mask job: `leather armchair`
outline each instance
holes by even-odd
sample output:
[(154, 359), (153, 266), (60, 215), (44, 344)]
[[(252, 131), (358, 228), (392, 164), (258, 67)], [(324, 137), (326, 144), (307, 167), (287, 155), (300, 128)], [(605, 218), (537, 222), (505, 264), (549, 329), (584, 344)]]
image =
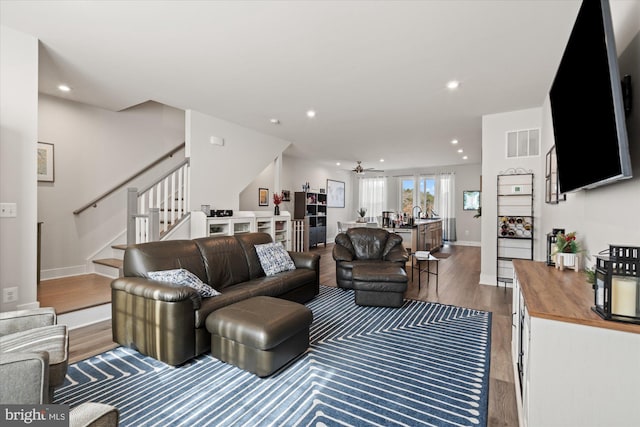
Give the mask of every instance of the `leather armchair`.
[[(55, 388), (63, 384), (66, 375), (68, 364), (68, 335), (66, 325), (58, 325), (55, 310), (49, 307), (34, 309), (22, 310), (0, 313), (0, 355), (16, 353), (41, 355), (46, 360), (47, 382), (47, 398), (45, 403), (52, 403)], [(36, 363), (34, 357), (30, 357), (31, 363)], [(9, 371), (6, 375), (12, 375)], [(21, 382), (18, 377), (17, 382)], [(2, 379), (6, 378), (3, 374)]]
[(384, 265), (397, 265), (406, 270), (406, 263), (410, 257), (403, 245), (401, 236), (380, 228), (358, 227), (348, 229), (347, 231), (336, 236), (332, 256), (336, 263), (336, 279), (338, 287), (348, 289), (353, 289), (352, 272), (354, 266), (371, 264)]
[[(0, 387), (0, 404), (39, 405), (49, 403), (49, 358), (47, 352), (9, 352), (0, 354), (0, 378), (2, 378), (2, 387)], [(114, 406), (95, 402), (85, 402), (72, 409), (69, 414), (71, 427), (108, 427), (117, 426), (119, 422), (119, 411)]]

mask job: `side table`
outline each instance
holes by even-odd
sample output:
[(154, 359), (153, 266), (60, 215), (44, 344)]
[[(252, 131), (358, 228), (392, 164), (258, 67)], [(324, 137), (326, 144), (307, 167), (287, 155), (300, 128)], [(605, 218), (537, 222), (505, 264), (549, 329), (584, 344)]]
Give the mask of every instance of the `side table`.
[[(439, 259), (433, 256), (430, 252), (426, 251), (418, 251), (413, 253), (412, 254), (412, 280), (413, 282), (414, 269), (418, 269), (418, 279), (419, 291), (421, 287), (421, 273), (426, 271), (427, 275), (427, 284), (429, 284), (430, 279), (430, 275), (436, 275), (436, 291), (438, 291), (438, 281), (439, 263)], [(433, 261), (435, 264), (435, 269), (433, 272), (431, 269), (431, 264)], [(423, 266), (423, 263), (427, 265)]]

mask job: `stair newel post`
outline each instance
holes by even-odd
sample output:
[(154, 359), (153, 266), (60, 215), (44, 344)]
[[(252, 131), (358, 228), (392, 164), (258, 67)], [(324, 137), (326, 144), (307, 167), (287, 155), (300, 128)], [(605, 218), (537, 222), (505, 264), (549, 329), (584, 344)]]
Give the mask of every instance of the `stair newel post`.
[(149, 232), (148, 241), (156, 241), (160, 240), (160, 208), (150, 208), (149, 211)]
[(127, 191), (127, 244), (131, 245), (136, 243), (136, 217), (138, 209), (138, 192), (137, 188), (128, 188)]

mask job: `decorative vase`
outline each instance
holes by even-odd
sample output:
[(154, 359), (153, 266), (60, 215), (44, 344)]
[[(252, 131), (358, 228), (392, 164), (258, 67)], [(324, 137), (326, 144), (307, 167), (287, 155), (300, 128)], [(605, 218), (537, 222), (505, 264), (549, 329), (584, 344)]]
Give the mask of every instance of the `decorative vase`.
[(279, 205), (275, 205), (274, 210), (274, 215), (276, 216), (280, 215), (280, 212)]

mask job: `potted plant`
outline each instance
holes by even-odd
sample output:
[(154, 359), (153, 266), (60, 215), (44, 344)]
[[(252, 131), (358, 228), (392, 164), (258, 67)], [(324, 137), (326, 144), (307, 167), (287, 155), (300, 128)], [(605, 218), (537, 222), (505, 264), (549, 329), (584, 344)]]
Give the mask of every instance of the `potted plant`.
[(566, 234), (559, 232), (556, 237), (555, 249), (553, 255), (556, 259), (556, 267), (562, 270), (566, 267), (571, 267), (577, 272), (579, 268), (579, 259), (578, 254), (582, 251), (576, 239), (576, 232), (571, 232)]
[(365, 216), (368, 209), (360, 207), (357, 212), (359, 216), (357, 222), (361, 222), (362, 223), (366, 222)]
[(275, 206), (274, 209), (274, 215), (280, 215), (280, 211), (279, 206), (282, 201), (283, 201), (283, 197), (281, 193), (275, 193), (274, 191), (273, 198), (273, 202)]

